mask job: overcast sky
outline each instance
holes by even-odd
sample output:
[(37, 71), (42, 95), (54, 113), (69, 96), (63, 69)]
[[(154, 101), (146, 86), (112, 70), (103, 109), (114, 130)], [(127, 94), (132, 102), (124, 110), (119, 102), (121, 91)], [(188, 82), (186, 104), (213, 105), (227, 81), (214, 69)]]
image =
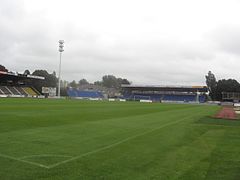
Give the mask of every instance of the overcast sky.
[(63, 0), (0, 0), (0, 62), (10, 70), (22, 72), (26, 69), (32, 71), (36, 69), (45, 69), (50, 72), (58, 70), (59, 57), (58, 48), (58, 39), (65, 39), (65, 49), (63, 53), (62, 72), (62, 78), (69, 81), (85, 78), (91, 82), (98, 80), (105, 74), (111, 74), (131, 80), (134, 84), (205, 85), (204, 75), (210, 70), (219, 78), (234, 78), (240, 81), (240, 0), (234, 0)]

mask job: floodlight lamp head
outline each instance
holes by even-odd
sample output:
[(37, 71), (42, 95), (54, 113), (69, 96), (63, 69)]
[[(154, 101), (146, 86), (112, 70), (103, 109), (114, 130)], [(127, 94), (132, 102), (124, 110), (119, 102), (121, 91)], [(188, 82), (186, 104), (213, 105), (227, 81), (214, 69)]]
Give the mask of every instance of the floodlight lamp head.
[(59, 40), (59, 52), (63, 52), (64, 51), (63, 46), (64, 48), (64, 40)]
[(59, 40), (59, 44), (64, 44), (64, 40)]

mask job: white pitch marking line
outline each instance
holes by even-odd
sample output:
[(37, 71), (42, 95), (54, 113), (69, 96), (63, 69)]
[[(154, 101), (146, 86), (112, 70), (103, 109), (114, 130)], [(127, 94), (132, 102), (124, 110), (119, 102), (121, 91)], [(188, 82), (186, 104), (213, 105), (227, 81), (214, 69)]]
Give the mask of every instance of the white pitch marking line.
[(29, 161), (17, 158), (3, 154), (0, 153), (0, 157), (1, 157), (13, 160), (17, 161), (22, 162), (33, 165), (40, 167), (49, 169), (49, 166), (44, 165), (42, 164)]
[(187, 119), (186, 116), (185, 118), (172, 122), (165, 124), (157, 128), (151, 129), (153, 130), (146, 131), (143, 133), (138, 134), (133, 136), (131, 136), (127, 138), (117, 142), (101, 148), (88, 152), (78, 156), (76, 156), (72, 158), (62, 161), (58, 163), (47, 166), (50, 168), (53, 168), (60, 165), (67, 163), (71, 161), (76, 160), (78, 159), (89, 155), (92, 154), (108, 149), (112, 148), (113, 147), (128, 141), (144, 135), (155, 131), (161, 129), (170, 125), (176, 124)]
[(17, 161), (33, 165), (44, 168), (48, 169), (53, 168), (62, 164), (64, 164), (74, 160), (76, 160), (82, 157), (99, 152), (104, 150), (109, 149), (113, 147), (128, 141), (144, 135), (155, 131), (162, 128), (169, 126), (169, 125), (176, 124), (186, 119), (187, 118), (185, 118), (172, 122), (168, 123), (157, 128), (147, 131), (146, 131), (143, 133), (138, 134), (127, 138), (117, 142), (101, 148), (97, 149), (93, 151), (88, 152), (78, 156), (76, 156), (67, 160), (62, 161), (58, 163), (48, 166), (42, 164), (29, 161), (23, 159), (21, 159), (25, 157), (20, 158), (17, 158), (0, 153), (0, 157), (1, 157)]
[(38, 155), (34, 155), (24, 156), (20, 158), (17, 159), (21, 160), (26, 159), (34, 157), (62, 157), (71, 158), (74, 156), (64, 155), (50, 154), (36, 154)]

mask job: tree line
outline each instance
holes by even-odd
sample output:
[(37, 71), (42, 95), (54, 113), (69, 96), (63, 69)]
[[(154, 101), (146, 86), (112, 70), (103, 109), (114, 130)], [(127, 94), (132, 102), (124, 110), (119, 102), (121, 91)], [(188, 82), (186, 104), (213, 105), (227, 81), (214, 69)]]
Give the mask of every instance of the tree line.
[[(213, 74), (210, 70), (206, 76), (205, 75), (206, 80), (206, 84), (208, 88), (209, 92), (209, 96), (212, 100), (216, 100), (221, 101), (222, 99), (222, 92), (239, 92), (240, 94), (240, 84), (237, 80), (233, 79), (223, 79), (217, 80), (214, 74)], [(24, 73), (26, 75), (30, 74), (33, 75), (45, 77), (45, 80), (33, 81), (33, 86), (40, 92), (42, 91), (41, 87), (57, 87), (58, 83), (58, 79), (55, 72), (51, 73), (49, 73), (45, 70), (36, 70), (32, 73), (31, 74), (29, 70), (25, 70)], [(102, 86), (108, 88), (120, 89), (121, 85), (124, 84), (130, 84), (132, 83), (128, 80), (124, 78), (116, 77), (113, 75), (104, 75), (100, 81), (96, 81), (92, 84)], [(73, 80), (73, 81), (69, 83), (66, 81), (61, 81), (62, 87), (61, 85), (62, 89), (61, 91), (65, 96), (66, 94), (66, 88), (69, 87), (77, 88), (83, 85), (91, 84), (85, 78), (84, 78), (77, 81)], [(8, 69), (6, 68), (2, 65), (0, 65), (0, 71), (8, 72)]]
[[(100, 81), (96, 81), (92, 84), (105, 87), (110, 88), (118, 89), (120, 88), (122, 84), (130, 84), (130, 81), (126, 79), (118, 77), (116, 77), (113, 75), (104, 75)], [(78, 83), (74, 80), (68, 84), (70, 85), (68, 86), (76, 88), (80, 86), (90, 84), (86, 79), (82, 79), (78, 81)]]
[[(29, 70), (25, 70), (24, 73), (26, 75), (32, 75), (41, 76), (45, 78), (45, 80), (43, 80), (33, 81), (33, 86), (40, 92), (42, 91), (42, 87), (57, 87), (58, 83), (58, 79), (56, 76), (56, 72), (50, 73), (45, 70), (35, 70), (32, 74)], [(104, 75), (100, 81), (96, 81), (93, 83), (92, 84), (102, 86), (108, 88), (120, 89), (120, 88), (122, 84), (130, 84), (130, 81), (124, 78), (116, 77), (113, 75)], [(69, 83), (66, 81), (62, 80), (61, 83), (61, 92), (65, 95), (67, 86), (68, 87), (72, 87), (75, 88), (79, 87), (83, 85), (91, 84), (84, 78), (82, 80), (81, 78), (78, 82), (74, 80), (73, 81)], [(8, 70), (2, 65), (0, 65), (0, 71), (8, 72)]]

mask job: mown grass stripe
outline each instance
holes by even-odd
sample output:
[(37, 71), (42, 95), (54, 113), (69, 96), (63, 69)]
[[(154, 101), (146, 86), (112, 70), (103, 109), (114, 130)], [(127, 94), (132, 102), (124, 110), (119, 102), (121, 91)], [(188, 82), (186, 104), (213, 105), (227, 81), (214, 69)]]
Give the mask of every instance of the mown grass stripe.
[(186, 117), (181, 119), (180, 119), (176, 121), (165, 124), (161, 126), (142, 133), (136, 134), (138, 135), (131, 136), (115, 143), (105, 146), (101, 148), (99, 148), (97, 149), (74, 157), (60, 162), (49, 166), (49, 168), (53, 168), (66, 163), (76, 160), (89, 155), (100, 152), (101, 151), (112, 148), (123, 143), (128, 141), (139, 137), (150, 133), (163, 128), (168, 126), (176, 124), (185, 120), (189, 118), (190, 117)]

